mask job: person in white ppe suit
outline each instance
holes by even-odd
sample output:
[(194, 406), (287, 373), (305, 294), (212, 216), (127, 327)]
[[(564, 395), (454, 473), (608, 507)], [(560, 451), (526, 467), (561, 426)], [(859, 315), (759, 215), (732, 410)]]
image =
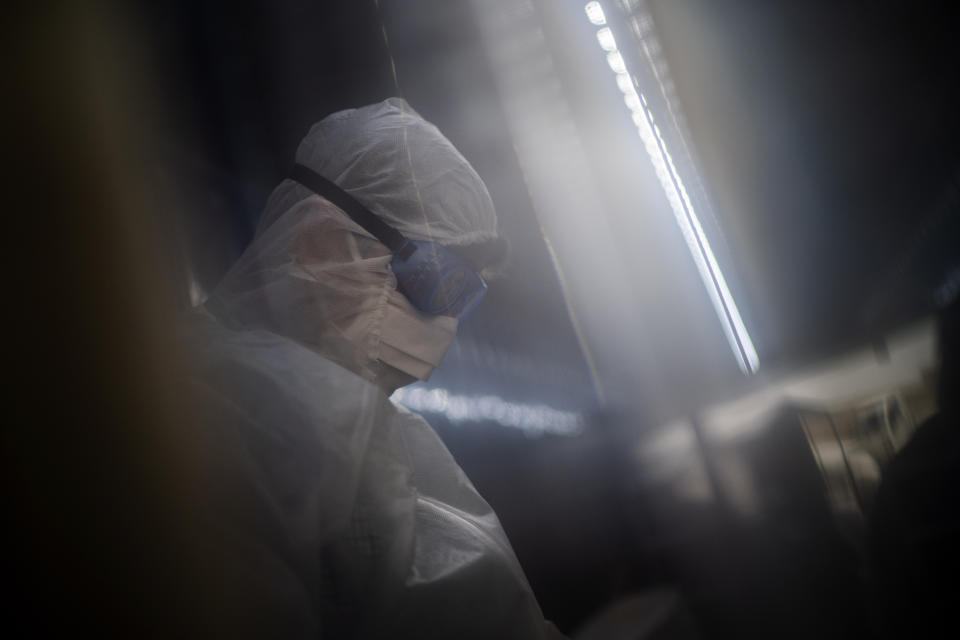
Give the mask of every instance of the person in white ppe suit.
[[(472, 485), (424, 419), (392, 403), (388, 396), (398, 387), (429, 376), (455, 337), (456, 317), (421, 313), (399, 290), (389, 249), (336, 205), (295, 180), (286, 179), (272, 193), (252, 243), (190, 322), (197, 383), (215, 457), (210, 481), (218, 495), (211, 509), (223, 528), (232, 582), (244, 599), (223, 606), (241, 607), (246, 633), (275, 637), (384, 638), (549, 638), (559, 634), (544, 619), (496, 515)], [(315, 124), (297, 150), (296, 162), (334, 183), (406, 238), (465, 250), (497, 239), (497, 223), (491, 200), (480, 177), (442, 134), (398, 98), (375, 105), (336, 113)]]

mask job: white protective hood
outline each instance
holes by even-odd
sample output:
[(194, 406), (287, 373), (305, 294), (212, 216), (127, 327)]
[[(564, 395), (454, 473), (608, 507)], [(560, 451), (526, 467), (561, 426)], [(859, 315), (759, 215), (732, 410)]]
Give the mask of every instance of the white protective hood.
[[(391, 98), (378, 104), (334, 113), (313, 126), (296, 151), (296, 162), (304, 165), (337, 184), (379, 217), (409, 238), (434, 241), (447, 245), (468, 245), (497, 237), (497, 221), (492, 201), (484, 184), (473, 168), (435, 126), (423, 119), (401, 98)], [(258, 235), (298, 201), (308, 196), (311, 191), (291, 180), (286, 180), (272, 193), (258, 228)]]
[[(252, 243), (210, 296), (206, 307), (228, 326), (266, 329), (299, 342), (372, 382), (385, 375), (382, 361), (390, 361), (384, 339), (403, 312), (397, 308), (396, 280), (390, 268), (390, 251), (335, 206), (297, 182), (286, 179), (272, 192)], [(497, 220), (487, 189), (472, 167), (435, 126), (425, 121), (401, 99), (393, 98), (375, 105), (338, 112), (315, 124), (298, 148), (296, 160), (334, 182), (407, 237), (461, 246), (483, 243), (497, 238)]]

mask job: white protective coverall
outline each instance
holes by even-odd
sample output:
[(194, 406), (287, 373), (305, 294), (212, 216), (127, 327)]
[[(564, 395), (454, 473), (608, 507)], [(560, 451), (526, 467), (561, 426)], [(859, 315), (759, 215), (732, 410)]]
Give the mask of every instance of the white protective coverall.
[[(396, 285), (387, 250), (331, 203), (287, 179), (272, 194), (253, 242), (189, 324), (204, 425), (210, 425), (211, 479), (217, 495), (212, 511), (222, 525), (232, 584), (245, 594), (241, 606), (246, 632), (271, 637), (508, 639), (553, 637), (497, 518), (423, 418), (393, 404), (378, 383), (383, 368), (377, 356), (385, 323), (389, 325)], [(297, 151), (297, 161), (331, 179), (408, 237), (464, 246), (496, 236), (496, 220), (489, 196), (478, 175), (438, 130), (397, 98), (379, 104), (334, 114), (313, 127)]]

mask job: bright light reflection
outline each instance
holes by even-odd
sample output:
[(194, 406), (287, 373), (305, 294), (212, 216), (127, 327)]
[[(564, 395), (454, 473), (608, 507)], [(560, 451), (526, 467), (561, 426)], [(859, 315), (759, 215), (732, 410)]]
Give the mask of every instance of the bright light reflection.
[[(616, 75), (618, 87), (623, 91), (625, 104), (632, 111), (632, 118), (670, 205), (722, 325), (724, 332), (742, 371), (752, 373), (757, 371), (759, 364), (758, 356), (711, 248), (687, 191), (642, 92), (636, 92), (622, 56), (616, 48), (612, 33), (607, 26), (597, 32), (598, 43), (607, 52), (607, 62)], [(585, 8), (588, 18), (595, 25), (607, 24), (601, 8), (597, 2), (590, 2)], [(600, 23), (594, 19), (599, 15)]]
[(621, 54), (617, 51), (613, 51), (607, 54), (607, 61), (611, 69), (618, 74), (624, 74), (627, 72), (625, 63)]
[(639, 97), (636, 93), (629, 93), (624, 98), (625, 103), (629, 109), (633, 112), (640, 112), (644, 109)]
[(453, 394), (442, 388), (427, 389), (420, 387), (398, 389), (391, 396), (392, 401), (416, 412), (441, 414), (453, 423), (493, 421), (507, 427), (517, 428), (531, 435), (550, 433), (560, 435), (576, 435), (584, 429), (582, 415), (574, 412), (558, 410), (545, 405), (508, 402), (497, 396), (469, 396)]
[(596, 35), (601, 48), (608, 52), (617, 50), (615, 39), (610, 28), (606, 27), (598, 30)]
[(591, 23), (598, 26), (605, 25), (606, 21), (603, 10), (599, 2), (594, 1), (588, 3), (585, 7), (586, 14)]

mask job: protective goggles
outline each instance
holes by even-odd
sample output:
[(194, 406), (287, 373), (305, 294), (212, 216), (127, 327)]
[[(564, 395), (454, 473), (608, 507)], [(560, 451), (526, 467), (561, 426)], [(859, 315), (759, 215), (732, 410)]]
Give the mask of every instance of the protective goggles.
[(479, 305), (487, 291), (486, 283), (469, 262), (453, 250), (434, 242), (410, 240), (376, 216), (340, 187), (303, 165), (296, 164), (289, 177), (327, 199), (346, 213), (349, 217), (383, 243), (393, 254), (391, 266), (398, 283), (398, 290), (421, 312), (431, 315), (446, 315), (464, 319)]

